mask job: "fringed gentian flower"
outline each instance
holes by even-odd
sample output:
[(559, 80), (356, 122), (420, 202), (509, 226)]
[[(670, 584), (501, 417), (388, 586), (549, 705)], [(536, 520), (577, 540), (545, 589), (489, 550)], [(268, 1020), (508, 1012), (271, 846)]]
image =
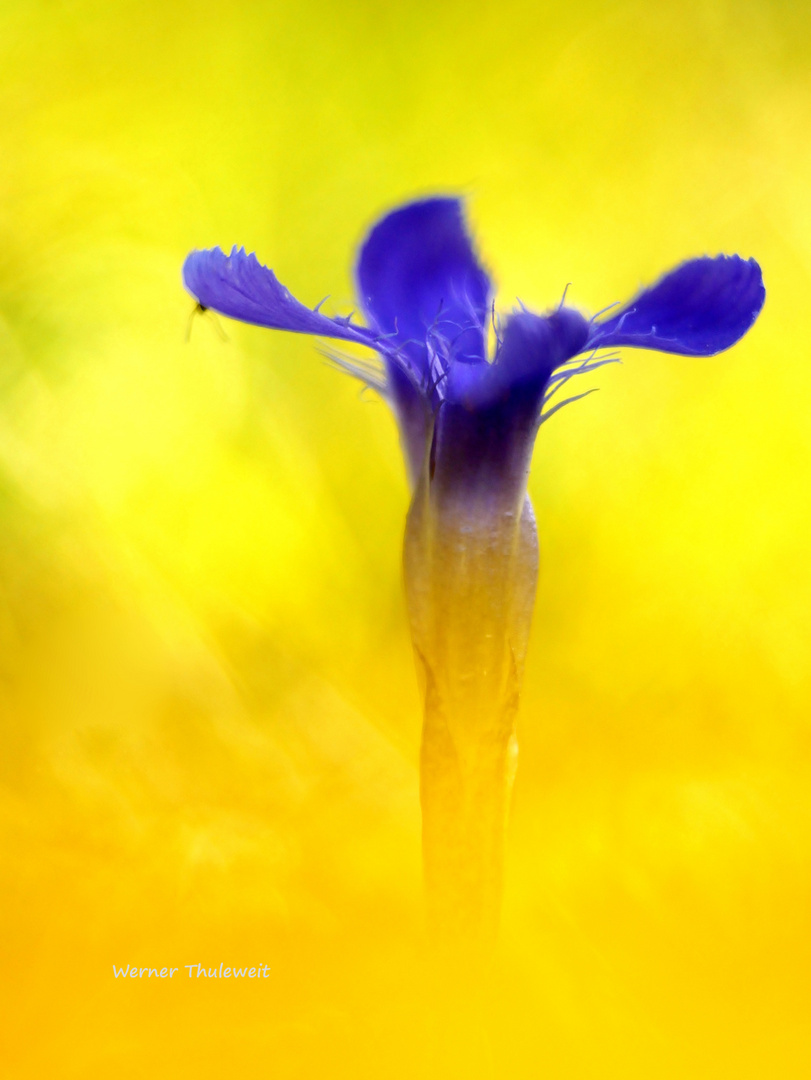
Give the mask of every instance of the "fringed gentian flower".
[[(405, 531), (404, 569), (412, 637), (422, 682), (424, 721), (420, 763), (424, 861), (430, 926), (440, 939), (491, 940), (498, 924), (505, 825), (517, 758), (515, 722), (537, 579), (538, 541), (526, 485), (533, 446), (540, 424), (566, 401), (551, 403), (568, 381), (616, 358), (597, 351), (629, 346), (699, 357), (715, 355), (736, 343), (754, 323), (766, 297), (758, 263), (735, 256), (704, 257), (685, 262), (608, 318), (590, 318), (563, 304), (541, 316), (522, 307), (497, 324), (493, 309), (491, 281), (474, 253), (459, 199), (434, 198), (405, 205), (386, 216), (372, 229), (360, 251), (356, 271), (358, 295), (367, 326), (304, 307), (254, 255), (236, 248), (227, 256), (218, 248), (190, 253), (183, 267), (184, 284), (201, 306), (248, 323), (342, 340), (369, 347), (379, 355), (381, 366), (337, 356), (340, 365), (378, 389), (390, 401), (400, 429), (413, 494)], [(494, 326), (494, 354), (488, 357), (488, 329)]]

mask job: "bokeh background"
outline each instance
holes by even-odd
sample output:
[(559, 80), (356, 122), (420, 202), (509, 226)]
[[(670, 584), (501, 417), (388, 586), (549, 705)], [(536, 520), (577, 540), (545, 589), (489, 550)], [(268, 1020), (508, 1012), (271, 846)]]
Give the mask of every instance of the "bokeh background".
[[(2, 714), (2, 1071), (5, 1078), (123, 1076), (692, 1078), (805, 1077), (811, 1068), (811, 664), (809, 291), (811, 287), (811, 19), (802, 0), (400, 2), (137, 0), (1, 0), (0, 24), (0, 710)], [(462, 192), (504, 310), (518, 297), (541, 311), (562, 295), (593, 313), (690, 255), (735, 251), (761, 260), (769, 293), (762, 319), (737, 349), (711, 361), (632, 352), (594, 381), (601, 391), (558, 415), (540, 435), (530, 484), (542, 535), (543, 567), (521, 719), (522, 755), (512, 822), (501, 952), (484, 990), (455, 1009), (422, 944), (417, 771), (419, 708), (401, 591), (400, 543), (408, 496), (395, 428), (384, 404), (326, 364), (313, 340), (195, 317), (178, 273), (189, 248), (244, 242), (306, 303), (351, 310), (353, 252), (369, 223), (400, 200), (431, 192)], [(182, 964), (270, 964), (262, 983), (189, 980)], [(181, 966), (172, 982), (114, 980), (112, 965)]]

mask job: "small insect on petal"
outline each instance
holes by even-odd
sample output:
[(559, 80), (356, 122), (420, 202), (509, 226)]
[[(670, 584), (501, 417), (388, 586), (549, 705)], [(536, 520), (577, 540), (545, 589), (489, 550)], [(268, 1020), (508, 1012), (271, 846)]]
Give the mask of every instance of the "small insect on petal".
[(217, 318), (215, 312), (198, 302), (195, 305), (189, 315), (185, 336), (186, 344), (190, 341), (193, 322), (196, 316), (205, 316), (209, 319), (217, 334), (223, 342), (227, 342), (229, 339), (227, 334)]

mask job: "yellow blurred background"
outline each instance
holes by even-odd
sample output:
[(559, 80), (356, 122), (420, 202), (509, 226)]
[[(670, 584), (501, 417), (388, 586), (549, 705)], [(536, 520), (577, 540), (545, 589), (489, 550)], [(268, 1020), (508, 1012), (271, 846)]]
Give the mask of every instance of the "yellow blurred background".
[[(811, 279), (811, 13), (800, 0), (402, 2), (107, 0), (4, 0), (0, 5), (0, 610), (2, 1001), (0, 1071), (4, 1077), (313, 1077), (804, 1078), (811, 1069), (811, 559), (808, 301)], [(401, 594), (400, 545), (408, 495), (394, 424), (384, 405), (326, 364), (312, 340), (196, 317), (178, 273), (189, 248), (245, 243), (305, 302), (350, 311), (354, 249), (373, 218), (400, 201), (429, 192), (462, 192), (504, 310), (518, 297), (540, 311), (561, 297), (593, 313), (691, 255), (728, 251), (759, 258), (769, 293), (762, 319), (738, 348), (709, 361), (631, 352), (596, 380), (602, 391), (559, 414), (540, 435), (530, 483), (542, 537), (542, 574), (521, 719), (521, 758), (511, 830), (501, 951), (485, 990), (456, 1010), (422, 950), (417, 771), (419, 705)], [(269, 979), (240, 983), (189, 978), (183, 964), (270, 964)], [(112, 965), (180, 966), (172, 981), (114, 979)]]

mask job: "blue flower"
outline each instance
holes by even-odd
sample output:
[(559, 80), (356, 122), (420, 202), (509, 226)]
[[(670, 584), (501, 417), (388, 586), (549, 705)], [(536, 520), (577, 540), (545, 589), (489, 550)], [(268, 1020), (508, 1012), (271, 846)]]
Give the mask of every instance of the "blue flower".
[[(351, 342), (377, 351), (383, 369), (341, 356), (338, 363), (384, 392), (397, 415), (413, 491), (404, 538), (404, 572), (411, 632), (423, 688), (424, 718), (420, 764), (424, 862), (430, 925), (440, 940), (492, 941), (498, 921), (505, 825), (517, 754), (515, 721), (535, 595), (539, 548), (527, 483), (532, 448), (540, 423), (569, 400), (550, 404), (570, 379), (616, 359), (598, 350), (629, 346), (707, 357), (734, 345), (754, 323), (766, 297), (758, 263), (735, 256), (702, 257), (682, 264), (608, 318), (589, 318), (562, 303), (544, 316), (519, 308), (500, 325), (494, 314), (491, 281), (475, 255), (457, 198), (434, 198), (409, 204), (385, 216), (371, 231), (361, 249), (356, 270), (358, 293), (367, 326), (312, 310), (298, 302), (256, 258), (235, 247), (228, 257), (219, 249), (190, 253), (182, 269), (186, 286), (202, 307), (251, 323)], [(487, 357), (491, 326), (496, 344), (492, 358)]]
[[(297, 301), (255, 256), (235, 247), (229, 256), (218, 248), (190, 253), (183, 267), (184, 284), (202, 307), (257, 325), (349, 341), (375, 349), (383, 361), (383, 379), (363, 365), (344, 360), (344, 366), (377, 385), (389, 398), (399, 422), (412, 483), (416, 484), (426, 460), (459, 488), (522, 471), (542, 416), (543, 404), (573, 375), (590, 371), (601, 363), (597, 349), (631, 346), (705, 358), (731, 347), (754, 324), (766, 296), (758, 263), (735, 256), (700, 257), (682, 264), (607, 319), (590, 319), (564, 304), (544, 316), (520, 309), (496, 327), (490, 277), (479, 263), (465, 225), (461, 201), (455, 198), (433, 198), (407, 204), (384, 217), (371, 231), (361, 249), (356, 270), (359, 301), (368, 325), (361, 327), (348, 318), (330, 317)], [(498, 340), (491, 360), (487, 354), (488, 327), (495, 326)]]

